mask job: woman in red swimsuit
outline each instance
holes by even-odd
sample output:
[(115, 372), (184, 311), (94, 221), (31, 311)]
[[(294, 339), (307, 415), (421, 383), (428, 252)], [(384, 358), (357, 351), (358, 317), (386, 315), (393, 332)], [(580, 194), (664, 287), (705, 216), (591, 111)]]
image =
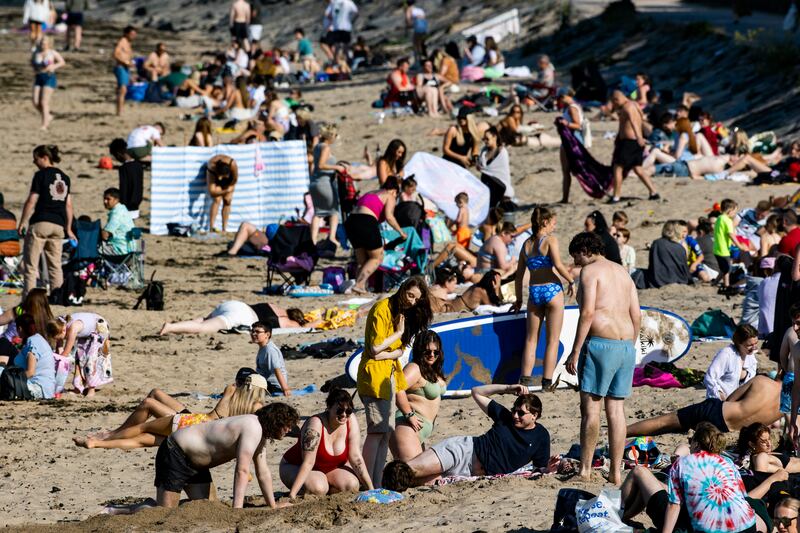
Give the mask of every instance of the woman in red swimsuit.
[(323, 495), (340, 492), (355, 492), (362, 485), (371, 490), (373, 486), (362, 456), (359, 425), (355, 415), (351, 396), (346, 390), (333, 388), (326, 399), (327, 410), (309, 418), (302, 427), (300, 439), (284, 455), (280, 463), (279, 471), (281, 480), (290, 489), (289, 498), (294, 499), (302, 489), (310, 494)]

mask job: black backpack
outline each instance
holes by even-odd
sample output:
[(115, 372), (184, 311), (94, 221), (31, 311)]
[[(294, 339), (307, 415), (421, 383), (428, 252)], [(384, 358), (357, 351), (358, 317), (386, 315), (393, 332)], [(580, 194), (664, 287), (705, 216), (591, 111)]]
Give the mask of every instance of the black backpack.
[(33, 397), (27, 385), (27, 378), (25, 369), (20, 367), (12, 366), (8, 366), (0, 376), (0, 400), (5, 401), (31, 400)]
[(50, 304), (65, 306), (82, 306), (86, 292), (86, 280), (80, 278), (77, 272), (65, 272), (62, 286), (52, 290), (49, 299)]
[(153, 310), (160, 311), (164, 309), (164, 289), (163, 282), (158, 281), (154, 281), (155, 271), (154, 271), (149, 282), (139, 297), (133, 309), (137, 310), (143, 300), (145, 301), (147, 310)]

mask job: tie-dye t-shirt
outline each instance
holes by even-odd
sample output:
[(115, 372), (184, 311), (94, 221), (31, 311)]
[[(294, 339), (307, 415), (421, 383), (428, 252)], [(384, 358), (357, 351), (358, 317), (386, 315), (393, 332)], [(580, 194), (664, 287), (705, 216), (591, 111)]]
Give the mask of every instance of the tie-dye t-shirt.
[(745, 499), (746, 492), (742, 479), (735, 466), (731, 461), (719, 455), (705, 452), (700, 452), (679, 458), (672, 468), (668, 482), (668, 493), (669, 501), (674, 504), (685, 503), (691, 519), (693, 528), (697, 532), (710, 533), (737, 532), (745, 530), (755, 525), (756, 520), (754, 511)]

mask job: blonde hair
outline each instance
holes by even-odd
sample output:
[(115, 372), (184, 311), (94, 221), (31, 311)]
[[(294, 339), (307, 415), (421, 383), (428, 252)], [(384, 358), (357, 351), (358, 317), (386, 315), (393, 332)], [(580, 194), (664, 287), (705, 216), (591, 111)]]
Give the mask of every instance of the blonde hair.
[[(473, 114), (470, 113), (466, 115), (465, 119), (467, 123), (467, 129), (472, 136), (473, 142), (473, 148), (477, 143), (481, 136), (478, 130)], [(463, 130), (461, 129), (460, 125), (456, 125), (456, 134), (457, 144), (462, 145), (465, 143), (465, 139)]]
[(335, 140), (338, 135), (338, 126), (334, 123), (325, 123), (320, 126), (319, 130), (320, 134), (320, 138), (323, 140), (331, 141)]
[(796, 513), (800, 514), (800, 500), (790, 497), (788, 497), (783, 499), (776, 505), (774, 509), (776, 510), (779, 508), (788, 508)]
[(681, 239), (680, 232), (678, 225), (675, 221), (670, 220), (665, 223), (662, 229), (662, 237), (674, 242), (680, 242)]
[(231, 398), (229, 404), (227, 416), (236, 416), (253, 413), (259, 408), (266, 404), (266, 400), (267, 390), (261, 387), (253, 386), (249, 375), (245, 380), (244, 385), (240, 387), (238, 385)]
[(743, 130), (739, 129), (739, 130), (734, 131), (731, 146), (735, 155), (748, 154), (751, 152), (749, 140), (747, 133)]

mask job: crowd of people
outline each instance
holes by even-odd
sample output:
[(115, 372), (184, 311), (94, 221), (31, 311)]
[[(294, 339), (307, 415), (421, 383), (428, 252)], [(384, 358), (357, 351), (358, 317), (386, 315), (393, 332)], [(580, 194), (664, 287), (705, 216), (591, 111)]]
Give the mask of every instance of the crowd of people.
[[(382, 106), (456, 118), (454, 124), (431, 133), (442, 136), (441, 159), (475, 174), (486, 189), (489, 209), (486, 219), (474, 225), (467, 192), (451, 190), (456, 218), (441, 217), (448, 242), (427, 268), (406, 277), (393, 293), (371, 305), (364, 326), (364, 345), (355, 386), (365, 417), (357, 417), (353, 394), (334, 386), (318, 411), (303, 419), (293, 407), (269, 398), (292, 395), (287, 364), (271, 336), (277, 328), (313, 328), (321, 323), (299, 310), (265, 302), (222, 301), (208, 315), (163, 324), (158, 334), (207, 334), (245, 328), (257, 348), (252, 368), (241, 368), (211, 411), (195, 413), (160, 389), (153, 389), (117, 428), (75, 437), (75, 444), (89, 449), (158, 447), (155, 462), (156, 506), (177, 507), (182, 490), (193, 500), (215, 497), (209, 469), (235, 460), (233, 507), (243, 507), (251, 462), (266, 503), (273, 508), (293, 503), (300, 494), (322, 495), (380, 487), (400, 491), (449, 477), (508, 475), (529, 464), (546, 474), (559, 471), (565, 460), (551, 451), (551, 434), (543, 423), (548, 395), (558, 387), (559, 342), (567, 298), (578, 297), (580, 319), (563, 368), (579, 380), (580, 456), (576, 474), (590, 479), (604, 408), (608, 427), (608, 482), (621, 487), (625, 520), (646, 512), (659, 530), (766, 531), (773, 518), (781, 532), (794, 531), (800, 502), (791, 498), (791, 475), (800, 473), (796, 458), (772, 454), (770, 425), (783, 418), (785, 442), (799, 440), (800, 385), (793, 374), (800, 363), (800, 229), (794, 204), (773, 198), (746, 207), (724, 197), (696, 218), (665, 220), (659, 240), (642, 244), (627, 213), (617, 209), (609, 223), (600, 209), (586, 214), (583, 231), (569, 238), (565, 264), (557, 231), (558, 209), (541, 204), (530, 208), (529, 222), (518, 226), (511, 220), (522, 213), (512, 182), (511, 161), (517, 149), (559, 149), (562, 169), (562, 203), (568, 203), (573, 176), (582, 179), (574, 158), (591, 156), (588, 110), (571, 87), (559, 85), (555, 67), (546, 54), (537, 58), (537, 77), (496, 102), (506, 115), (494, 122), (458, 97), (479, 68), (481, 79), (495, 79), (505, 74), (506, 60), (494, 37), (468, 37), (465, 49), (452, 41), (428, 53), (429, 20), (422, 5), (408, 0), (402, 11), (414, 56), (399, 58), (388, 77)], [(404, 167), (411, 154), (401, 138), (392, 139), (375, 161), (366, 149), (362, 166), (338, 159), (338, 124), (317, 121), (297, 85), (345, 78), (369, 63), (370, 47), (352, 36), (359, 9), (352, 0), (330, 0), (325, 7), (320, 61), (303, 27), (294, 29), (296, 50), (263, 48), (257, 10), (245, 0), (233, 0), (229, 11), (230, 46), (200, 67), (174, 60), (162, 42), (145, 58), (135, 57), (136, 27), (125, 27), (113, 50), (117, 115), (123, 114), (133, 78), (146, 84), (153, 100), (197, 112), (189, 146), (214, 146), (214, 120), (238, 129), (233, 144), (304, 140), (310, 179), (304, 216), (312, 243), (339, 247), (344, 236), (353, 251), (355, 273), (341, 285), (342, 292), (366, 293), (385, 256), (385, 232), (394, 231), (403, 242), (421, 226), (406, 223), (411, 205), (423, 213), (431, 206)], [(104, 317), (89, 311), (55, 316), (50, 307), (65, 284), (62, 266), (63, 243), (78, 246), (71, 179), (60, 167), (59, 147), (41, 144), (32, 151), (36, 171), (15, 229), (22, 240), (22, 302), (0, 314), (2, 381), (19, 384), (21, 398), (52, 399), (71, 391), (89, 397), (110, 383), (111, 328)], [(607, 182), (608, 204), (621, 203), (624, 178), (635, 174), (647, 188), (649, 201), (661, 201), (654, 176), (725, 179), (745, 170), (759, 175), (800, 171), (800, 143), (760, 151), (742, 130), (727, 131), (688, 92), (680, 105), (664, 104), (646, 73), (638, 73), (630, 85), (621, 84), (599, 108), (599, 117), (619, 120)], [(724, 297), (744, 295), (758, 311), (748, 314), (705, 372), (705, 401), (627, 426), (625, 400), (631, 395), (641, 317), (638, 290), (674, 284), (713, 284)], [(443, 340), (430, 327), (437, 314), (506, 304), (513, 313), (527, 312), (525, 348), (519, 359), (520, 382), (474, 386), (471, 397), (493, 424), (484, 435), (436, 438), (436, 421), (447, 386)], [(110, 143), (108, 153), (118, 161), (119, 186), (106, 189), (101, 199), (109, 217), (100, 230), (98, 253), (116, 257), (132, 251), (144, 180), (154, 147), (166, 145), (165, 124), (143, 124)], [(47, 0), (29, 0), (26, 15), (33, 45), (33, 102), (45, 130), (52, 120), (51, 98), (65, 60), (42, 30)], [(625, 438), (693, 430), (692, 438), (669, 459), (666, 485), (644, 467), (623, 475)], [(210, 231), (227, 233), (240, 171), (234, 156), (215, 155), (204, 164)], [(281, 227), (243, 222), (222, 256), (235, 256), (243, 249), (268, 251)], [(266, 440), (288, 437), (298, 439), (280, 458), (279, 477), (290, 492), (277, 501), (264, 449)], [(81, 49), (84, 2), (67, 2), (68, 48)], [(558, 137), (524, 121), (525, 110), (557, 108)], [(780, 367), (775, 380), (758, 374), (756, 349), (764, 339)], [(721, 433), (740, 431), (735, 462), (723, 453)], [(546, 331), (540, 382), (534, 379), (541, 330)], [(709, 485), (727, 498), (709, 505)], [(648, 265), (639, 265), (637, 250), (647, 249)], [(745, 465), (755, 472), (743, 480), (737, 467)], [(503, 394), (515, 397), (508, 407), (495, 399)], [(503, 292), (505, 283), (513, 283), (513, 299)], [(470, 285), (457, 295), (458, 283)], [(584, 151), (571, 150), (573, 139)]]

